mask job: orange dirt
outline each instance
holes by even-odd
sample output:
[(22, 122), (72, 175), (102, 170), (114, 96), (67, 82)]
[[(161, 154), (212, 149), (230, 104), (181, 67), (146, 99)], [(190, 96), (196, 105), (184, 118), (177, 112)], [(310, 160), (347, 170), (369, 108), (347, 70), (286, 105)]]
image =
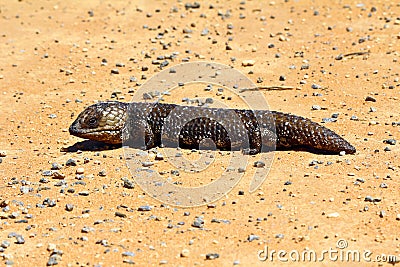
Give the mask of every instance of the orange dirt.
[[(32, 267), (58, 263), (61, 266), (120, 266), (133, 261), (137, 266), (264, 266), (272, 260), (260, 261), (256, 254), (267, 246), (269, 250), (300, 251), (307, 249), (322, 254), (323, 250), (336, 249), (345, 252), (350, 250), (371, 250), (371, 260), (380, 254), (400, 256), (399, 241), (400, 207), (398, 144), (384, 144), (385, 139), (399, 140), (400, 115), (398, 112), (400, 81), (400, 7), (396, 1), (219, 1), (215, 4), (201, 2), (199, 8), (184, 1), (0, 1), (0, 255), (4, 264)], [(98, 151), (63, 152), (82, 140), (69, 135), (68, 128), (79, 112), (96, 101), (112, 100), (129, 101), (140, 86), (161, 70), (153, 63), (161, 55), (167, 59), (170, 68), (188, 59), (190, 63), (199, 60), (216, 62), (235, 67), (259, 86), (292, 86), (293, 90), (263, 90), (262, 93), (272, 110), (297, 114), (318, 122), (339, 113), (337, 121), (324, 124), (344, 137), (358, 149), (355, 155), (316, 155), (308, 152), (277, 151), (266, 181), (251, 195), (248, 191), (256, 157), (249, 157), (246, 174), (237, 186), (223, 198), (208, 207), (180, 208), (160, 203), (148, 195), (137, 184), (134, 189), (123, 188), (123, 177), (133, 180), (123, 157), (123, 148)], [(227, 167), (223, 160), (214, 162), (211, 171), (200, 172), (196, 182), (213, 180), (213, 175)], [(60, 164), (62, 177), (46, 176), (54, 163)], [(171, 166), (162, 161), (156, 166), (170, 176)], [(343, 264), (343, 261), (326, 259), (317, 265)], [(185, 95), (179, 92), (168, 97), (179, 103)], [(196, 217), (202, 216), (203, 227), (193, 227)], [(336, 243), (341, 239), (347, 242), (347, 248), (340, 250)], [(244, 60), (255, 60), (254, 66), (242, 66)], [(369, 52), (361, 55), (336, 57), (354, 52)], [(195, 87), (188, 89), (187, 96), (195, 97)], [(65, 166), (69, 159), (76, 159), (76, 166)], [(149, 205), (150, 211), (138, 211), (139, 207)], [(207, 259), (207, 255), (217, 253), (219, 258)], [(84, 168), (83, 177), (76, 173), (78, 168)], [(72, 211), (66, 211), (66, 204), (74, 205)], [(177, 177), (183, 184), (189, 178)], [(284, 264), (275, 257), (274, 264)], [(229, 152), (217, 158), (229, 157)], [(312, 89), (314, 83), (322, 88)]]

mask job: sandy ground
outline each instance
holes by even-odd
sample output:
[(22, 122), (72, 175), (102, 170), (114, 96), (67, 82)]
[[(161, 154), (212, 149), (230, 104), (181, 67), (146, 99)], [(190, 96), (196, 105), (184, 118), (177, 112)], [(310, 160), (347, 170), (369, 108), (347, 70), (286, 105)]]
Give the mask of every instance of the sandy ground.
[[(61, 266), (118, 266), (134, 263), (138, 266), (213, 266), (287, 264), (296, 260), (296, 252), (315, 251), (322, 261), (314, 263), (319, 266), (337, 264), (357, 265), (355, 261), (346, 262), (344, 254), (370, 251), (362, 265), (369, 259), (372, 266), (384, 265), (377, 257), (384, 255), (400, 255), (399, 156), (399, 140), (400, 38), (400, 5), (394, 1), (251, 1), (246, 0), (196, 4), (176, 1), (0, 1), (0, 156), (0, 230), (2, 264), (18, 266), (40, 266), (57, 264)], [(290, 86), (292, 90), (261, 91), (271, 109), (307, 117), (318, 122), (337, 114), (337, 122), (326, 122), (325, 126), (337, 132), (358, 148), (355, 155), (319, 155), (307, 152), (277, 151), (266, 181), (253, 193), (249, 193), (248, 187), (256, 168), (252, 165), (256, 158), (249, 156), (245, 174), (238, 186), (221, 199), (207, 206), (184, 208), (162, 203), (146, 194), (140, 186), (125, 188), (123, 179), (134, 180), (126, 165), (123, 148), (66, 152), (84, 140), (69, 135), (68, 126), (85, 107), (97, 101), (112, 100), (130, 101), (143, 83), (161, 71), (159, 63), (167, 62), (169, 67), (200, 60), (226, 64), (242, 72), (258, 86)], [(209, 169), (199, 173), (196, 182), (203, 184), (220, 176), (231, 154), (221, 153)], [(181, 93), (178, 89), (168, 98), (180, 104), (183, 96), (194, 97), (203, 89), (192, 87)], [(166, 159), (151, 166), (171, 178), (173, 166)], [(258, 260), (258, 251), (267, 249), (270, 256), (266, 261)], [(186, 184), (192, 176), (183, 175), (171, 179)], [(198, 152), (182, 151), (187, 158), (199, 156)], [(286, 250), (280, 261), (273, 251)], [(223, 101), (214, 88), (210, 96)], [(253, 66), (242, 66), (245, 60), (254, 60)], [(58, 177), (51, 168), (58, 167)]]

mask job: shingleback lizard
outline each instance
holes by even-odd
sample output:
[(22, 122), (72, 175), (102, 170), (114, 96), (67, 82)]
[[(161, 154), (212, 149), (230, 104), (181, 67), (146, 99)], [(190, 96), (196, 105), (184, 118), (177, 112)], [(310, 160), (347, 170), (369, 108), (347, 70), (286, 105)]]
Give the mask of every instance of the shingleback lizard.
[[(339, 153), (343, 151), (348, 154), (353, 154), (357, 151), (350, 143), (331, 130), (306, 118), (294, 115), (274, 111), (214, 108), (209, 108), (158, 103), (126, 103), (114, 101), (96, 103), (88, 107), (82, 112), (72, 124), (69, 129), (71, 135), (111, 144), (119, 144), (123, 142), (123, 137), (134, 141), (135, 137), (142, 138), (143, 147), (147, 149), (162, 145), (167, 146), (178, 146), (182, 148), (198, 148), (201, 141), (206, 138), (212, 139), (219, 150), (231, 150), (237, 145), (233, 139), (246, 139), (248, 143), (248, 153), (254, 154), (276, 148), (281, 149), (304, 149), (325, 153)], [(195, 114), (195, 118), (185, 123), (181, 121), (191, 114)]]

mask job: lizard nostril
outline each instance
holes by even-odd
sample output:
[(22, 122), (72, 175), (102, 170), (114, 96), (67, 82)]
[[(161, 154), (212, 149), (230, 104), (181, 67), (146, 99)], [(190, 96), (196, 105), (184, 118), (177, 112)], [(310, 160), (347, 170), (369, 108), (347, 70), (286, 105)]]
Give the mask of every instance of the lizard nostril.
[(70, 126), (69, 129), (69, 133), (72, 134), (76, 133), (77, 131), (75, 124), (74, 124)]

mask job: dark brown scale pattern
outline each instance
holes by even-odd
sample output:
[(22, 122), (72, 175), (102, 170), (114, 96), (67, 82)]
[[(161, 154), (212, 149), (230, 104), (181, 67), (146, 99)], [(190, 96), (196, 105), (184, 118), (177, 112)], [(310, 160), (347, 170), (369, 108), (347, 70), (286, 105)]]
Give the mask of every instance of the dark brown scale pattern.
[(305, 149), (318, 152), (331, 153), (338, 153), (342, 151), (352, 155), (357, 151), (350, 143), (331, 130), (306, 118), (276, 111), (209, 108), (157, 103), (125, 103), (114, 101), (97, 103), (85, 109), (72, 124), (69, 129), (70, 134), (80, 137), (112, 144), (123, 143), (135, 147), (150, 148), (162, 145), (167, 146), (198, 149), (202, 141), (206, 139), (211, 139), (217, 148), (223, 150), (233, 150), (242, 149), (252, 154), (276, 149)]

